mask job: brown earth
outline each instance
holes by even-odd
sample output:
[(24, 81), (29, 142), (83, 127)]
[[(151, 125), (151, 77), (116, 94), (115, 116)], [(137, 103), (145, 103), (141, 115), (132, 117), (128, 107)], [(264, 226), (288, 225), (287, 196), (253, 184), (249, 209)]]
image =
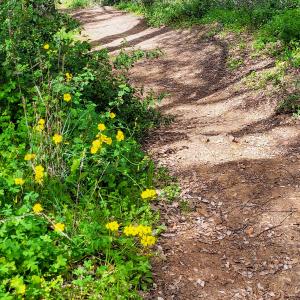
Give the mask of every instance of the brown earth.
[[(255, 85), (260, 84), (261, 77), (248, 77), (249, 74), (263, 74), (277, 70), (274, 61), (266, 56), (251, 56), (251, 38), (246, 36), (218, 35), (210, 38), (210, 27), (196, 27), (190, 30), (174, 30), (167, 27), (149, 28), (142, 18), (106, 7), (76, 11), (74, 15), (82, 22), (85, 32), (95, 49), (107, 47), (112, 54), (121, 48), (122, 41), (126, 38), (128, 47), (147, 49), (160, 48), (165, 54), (157, 59), (139, 62), (129, 74), (134, 86), (169, 93), (166, 98), (158, 107), (165, 114), (174, 116), (174, 122), (153, 132), (146, 144), (147, 150), (160, 165), (165, 166), (178, 178), (182, 190), (181, 198), (187, 200), (192, 211), (188, 213), (181, 212), (179, 200), (169, 205), (160, 203), (163, 219), (168, 229), (161, 237), (157, 248), (159, 255), (152, 261), (155, 280), (154, 289), (144, 298), (161, 300), (174, 299), (188, 300), (193, 299), (300, 299), (300, 220), (299, 216), (300, 202), (300, 139), (299, 122), (290, 116), (279, 116), (275, 112), (278, 101), (290, 91), (287, 81), (299, 78), (299, 72), (294, 70), (282, 78), (279, 87), (268, 83), (258, 89)], [(240, 55), (245, 63), (235, 71), (230, 71), (226, 64), (233, 55)], [(246, 48), (236, 54), (240, 40), (247, 44)]]

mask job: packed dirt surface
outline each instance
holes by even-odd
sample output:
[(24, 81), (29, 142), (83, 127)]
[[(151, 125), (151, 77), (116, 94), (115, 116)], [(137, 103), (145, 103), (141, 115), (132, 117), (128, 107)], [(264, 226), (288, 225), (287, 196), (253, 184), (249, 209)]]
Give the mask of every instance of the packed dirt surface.
[[(127, 47), (146, 49), (160, 48), (164, 53), (160, 58), (138, 62), (130, 72), (130, 78), (134, 86), (168, 94), (159, 106), (160, 112), (174, 117), (174, 122), (152, 132), (145, 146), (148, 152), (159, 164), (168, 168), (178, 179), (182, 190), (181, 199), (170, 204), (159, 203), (163, 221), (167, 226), (167, 230), (161, 237), (157, 248), (158, 256), (152, 260), (155, 283), (152, 291), (143, 297), (147, 299), (167, 300), (172, 299), (188, 300), (193, 299), (300, 299), (300, 132), (299, 122), (291, 117), (276, 115), (275, 109), (282, 96), (279, 89), (269, 84), (260, 88), (253, 88), (249, 82), (249, 75), (270, 70), (275, 66), (274, 61), (267, 57), (246, 55), (242, 66), (232, 72), (226, 65), (232, 49), (237, 43), (236, 36), (211, 36), (208, 27), (196, 27), (190, 30), (174, 30), (167, 27), (149, 28), (142, 18), (106, 7), (76, 11), (72, 14), (82, 22), (86, 34), (95, 50), (106, 46), (112, 54), (120, 49), (125, 38)], [(182, 209), (185, 202), (187, 207)]]

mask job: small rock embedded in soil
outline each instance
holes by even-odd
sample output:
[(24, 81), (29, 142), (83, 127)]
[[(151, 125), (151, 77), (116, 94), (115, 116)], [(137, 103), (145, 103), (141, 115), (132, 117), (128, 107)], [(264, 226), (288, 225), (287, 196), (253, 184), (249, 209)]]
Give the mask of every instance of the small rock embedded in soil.
[(205, 281), (201, 280), (202, 279), (197, 279), (196, 284), (202, 287), (202, 289), (205, 285)]

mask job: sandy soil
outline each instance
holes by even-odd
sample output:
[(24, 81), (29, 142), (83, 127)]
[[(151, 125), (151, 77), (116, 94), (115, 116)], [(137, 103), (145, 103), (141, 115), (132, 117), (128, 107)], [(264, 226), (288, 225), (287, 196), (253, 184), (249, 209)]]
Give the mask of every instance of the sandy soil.
[(163, 113), (174, 117), (174, 123), (153, 132), (146, 144), (147, 150), (159, 165), (166, 166), (178, 179), (182, 189), (181, 197), (189, 202), (191, 213), (181, 213), (177, 201), (169, 205), (161, 204), (162, 217), (168, 229), (161, 237), (158, 247), (159, 255), (152, 261), (155, 280), (154, 289), (144, 298), (161, 300), (174, 299), (188, 300), (193, 299), (300, 299), (300, 220), (299, 216), (300, 202), (300, 123), (289, 116), (280, 116), (275, 114), (276, 105), (281, 98), (281, 93), (274, 93), (271, 86), (260, 89), (250, 89), (245, 80), (252, 71), (261, 72), (274, 68), (274, 61), (268, 57), (246, 58), (243, 66), (235, 71), (230, 71), (225, 64), (236, 39), (229, 38), (207, 38), (208, 28), (198, 27), (191, 30), (173, 30), (166, 27), (149, 29), (142, 18), (106, 7), (76, 11), (73, 15), (82, 21), (87, 36), (95, 49), (107, 47), (112, 53), (120, 49), (122, 41), (126, 38), (128, 47), (151, 49), (158, 47), (165, 53), (158, 59), (139, 62), (129, 74), (134, 86), (170, 94), (158, 107)]

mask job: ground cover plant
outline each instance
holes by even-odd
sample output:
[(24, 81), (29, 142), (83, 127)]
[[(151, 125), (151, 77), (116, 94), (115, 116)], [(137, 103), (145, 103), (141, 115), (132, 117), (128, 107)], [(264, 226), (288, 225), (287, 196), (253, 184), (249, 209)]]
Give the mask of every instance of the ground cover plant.
[[(52, 0), (27, 1), (5, 0), (1, 2), (0, 14), (1, 28), (0, 65), (0, 272), (0, 299), (139, 299), (139, 290), (146, 289), (151, 280), (149, 257), (156, 240), (157, 215), (152, 212), (150, 202), (158, 198), (153, 181), (154, 167), (149, 158), (143, 153), (137, 140), (143, 136), (147, 128), (154, 126), (158, 116), (147, 101), (142, 102), (134, 96), (134, 90), (128, 83), (124, 74), (117, 75), (114, 71), (106, 50), (91, 53), (89, 44), (76, 40), (75, 35), (78, 24), (68, 16), (57, 12)], [(117, 67), (121, 68), (123, 58), (118, 60)], [(128, 64), (125, 59), (125, 70)]]

